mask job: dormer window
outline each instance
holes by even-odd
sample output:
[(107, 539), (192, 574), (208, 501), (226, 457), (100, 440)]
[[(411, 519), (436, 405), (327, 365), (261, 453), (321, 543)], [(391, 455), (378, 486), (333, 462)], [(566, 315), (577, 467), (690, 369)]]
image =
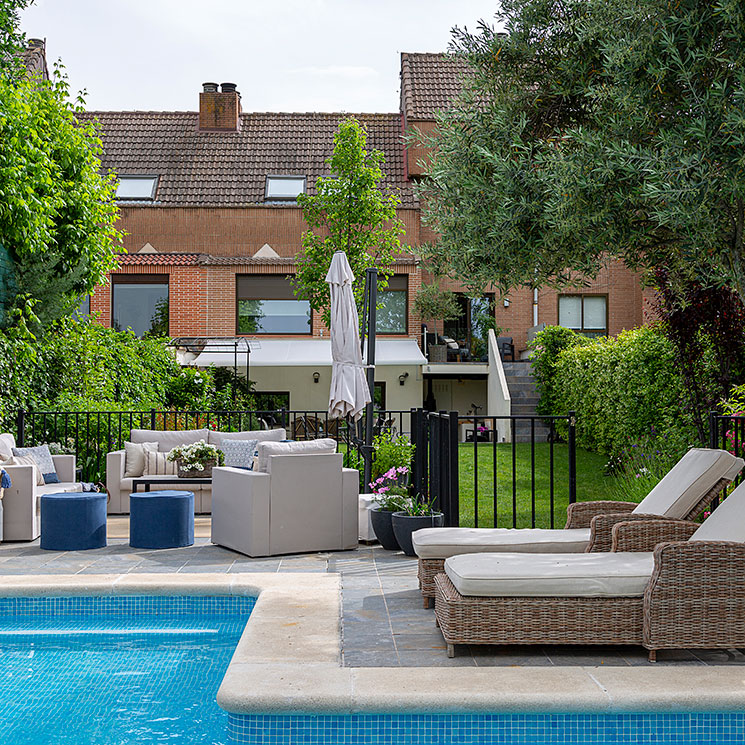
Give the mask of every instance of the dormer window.
[(299, 194), (305, 193), (306, 185), (306, 178), (303, 176), (287, 176), (269, 175), (266, 179), (266, 189), (265, 200), (290, 201), (295, 201)]
[(116, 200), (130, 200), (151, 201), (154, 199), (158, 181), (158, 176), (150, 175), (120, 175), (116, 193)]

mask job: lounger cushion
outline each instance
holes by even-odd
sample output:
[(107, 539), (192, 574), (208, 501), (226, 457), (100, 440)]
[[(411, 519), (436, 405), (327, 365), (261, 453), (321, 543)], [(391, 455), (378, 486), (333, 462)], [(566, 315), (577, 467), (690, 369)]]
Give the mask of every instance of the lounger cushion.
[(742, 467), (742, 460), (723, 450), (696, 448), (688, 451), (651, 491), (634, 510), (635, 513), (659, 515), (675, 519), (684, 519), (706, 493), (722, 478), (732, 479)]
[(689, 540), (694, 541), (722, 541), (745, 542), (745, 482), (743, 482), (725, 499), (721, 502)]
[(590, 529), (517, 529), (499, 528), (495, 529), (483, 528), (424, 528), (413, 533), (413, 546), (418, 556), (423, 559), (442, 559), (464, 553), (493, 552), (524, 552), (583, 553), (589, 542)]
[(652, 574), (654, 560), (652, 553), (617, 553), (563, 554), (545, 554), (487, 553), (458, 555), (445, 560), (445, 572), (461, 595), (489, 597), (641, 597)]

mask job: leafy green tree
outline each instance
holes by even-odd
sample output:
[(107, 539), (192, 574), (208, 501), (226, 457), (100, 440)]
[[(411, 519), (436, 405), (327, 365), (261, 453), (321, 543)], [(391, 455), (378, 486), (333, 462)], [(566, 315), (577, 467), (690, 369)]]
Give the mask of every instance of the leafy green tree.
[(470, 63), (472, 75), (462, 103), (440, 117), (436, 151), (422, 195), (429, 205), (429, 221), (443, 238), (436, 248), (449, 271), (475, 288), (495, 282), (503, 291), (514, 285), (562, 285), (578, 274), (595, 275), (609, 256), (620, 258), (633, 268), (668, 267), (683, 285), (691, 273), (711, 284), (732, 283), (742, 297), (745, 293), (745, 170), (742, 163), (745, 144), (745, 10), (736, 0), (503, 0), (498, 18), (508, 33), (502, 35), (484, 23), (475, 34), (456, 30), (453, 48)]
[(323, 313), (327, 326), (329, 322), (329, 291), (325, 278), (335, 251), (345, 251), (356, 280), (354, 290), (358, 305), (362, 304), (365, 269), (376, 266), (380, 269), (379, 289), (387, 288), (387, 279), (392, 273), (392, 263), (402, 251), (400, 239), (404, 232), (403, 223), (397, 218), (396, 209), (401, 200), (394, 194), (385, 194), (380, 184), (383, 177), (382, 166), (385, 160), (381, 151), (366, 151), (366, 132), (356, 119), (350, 118), (341, 122), (334, 139), (334, 150), (329, 162), (331, 176), (317, 179), (315, 196), (303, 194), (297, 197), (310, 230), (303, 233), (302, 243), (303, 249), (297, 258), (297, 273), (293, 283), (299, 295), (309, 301), (312, 309)]
[(4, 75), (11, 75), (16, 76), (22, 74), (23, 69), (22, 60), (19, 51), (25, 46), (25, 38), (19, 27), (19, 12), (32, 4), (33, 0), (0, 0), (0, 72)]
[[(102, 176), (100, 172), (102, 147), (96, 125), (79, 121), (75, 115), (82, 110), (82, 98), (71, 102), (69, 87), (61, 67), (57, 66), (52, 80), (48, 81), (18, 73), (15, 65), (8, 63), (0, 67), (0, 238), (6, 257), (2, 270), (5, 290), (3, 326), (22, 324), (29, 320), (40, 321), (43, 326), (70, 313), (79, 304), (79, 299), (105, 280), (107, 272), (116, 267), (115, 250), (120, 242), (120, 234), (115, 227), (116, 215), (114, 175)], [(0, 0), (0, 55), (21, 54), (16, 10), (28, 3)]]

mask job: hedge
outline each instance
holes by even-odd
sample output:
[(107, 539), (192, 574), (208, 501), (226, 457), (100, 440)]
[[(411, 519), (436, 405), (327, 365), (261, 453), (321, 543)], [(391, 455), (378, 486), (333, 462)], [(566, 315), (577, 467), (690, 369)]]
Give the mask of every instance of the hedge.
[(577, 413), (577, 444), (581, 447), (613, 457), (618, 456), (634, 444), (656, 438), (676, 443), (675, 450), (698, 444), (690, 413), (686, 411), (683, 383), (677, 370), (672, 345), (656, 327), (645, 327), (623, 332), (616, 337), (590, 340), (569, 330), (557, 327), (549, 327), (537, 335), (533, 343), (533, 366), (541, 399), (539, 414), (564, 414), (570, 410)]

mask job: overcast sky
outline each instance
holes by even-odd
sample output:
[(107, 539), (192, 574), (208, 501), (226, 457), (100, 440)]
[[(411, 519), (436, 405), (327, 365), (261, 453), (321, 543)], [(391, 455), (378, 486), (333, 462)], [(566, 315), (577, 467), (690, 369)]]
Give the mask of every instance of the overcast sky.
[(47, 61), (63, 60), (74, 91), (86, 89), (88, 110), (196, 110), (202, 82), (236, 82), (246, 111), (320, 111), (385, 112), (398, 110), (400, 52), (446, 51), (454, 25), (474, 29), (481, 18), (493, 24), (497, 0), (189, 0), (38, 0), (22, 14), (22, 28), (28, 37), (47, 38)]

